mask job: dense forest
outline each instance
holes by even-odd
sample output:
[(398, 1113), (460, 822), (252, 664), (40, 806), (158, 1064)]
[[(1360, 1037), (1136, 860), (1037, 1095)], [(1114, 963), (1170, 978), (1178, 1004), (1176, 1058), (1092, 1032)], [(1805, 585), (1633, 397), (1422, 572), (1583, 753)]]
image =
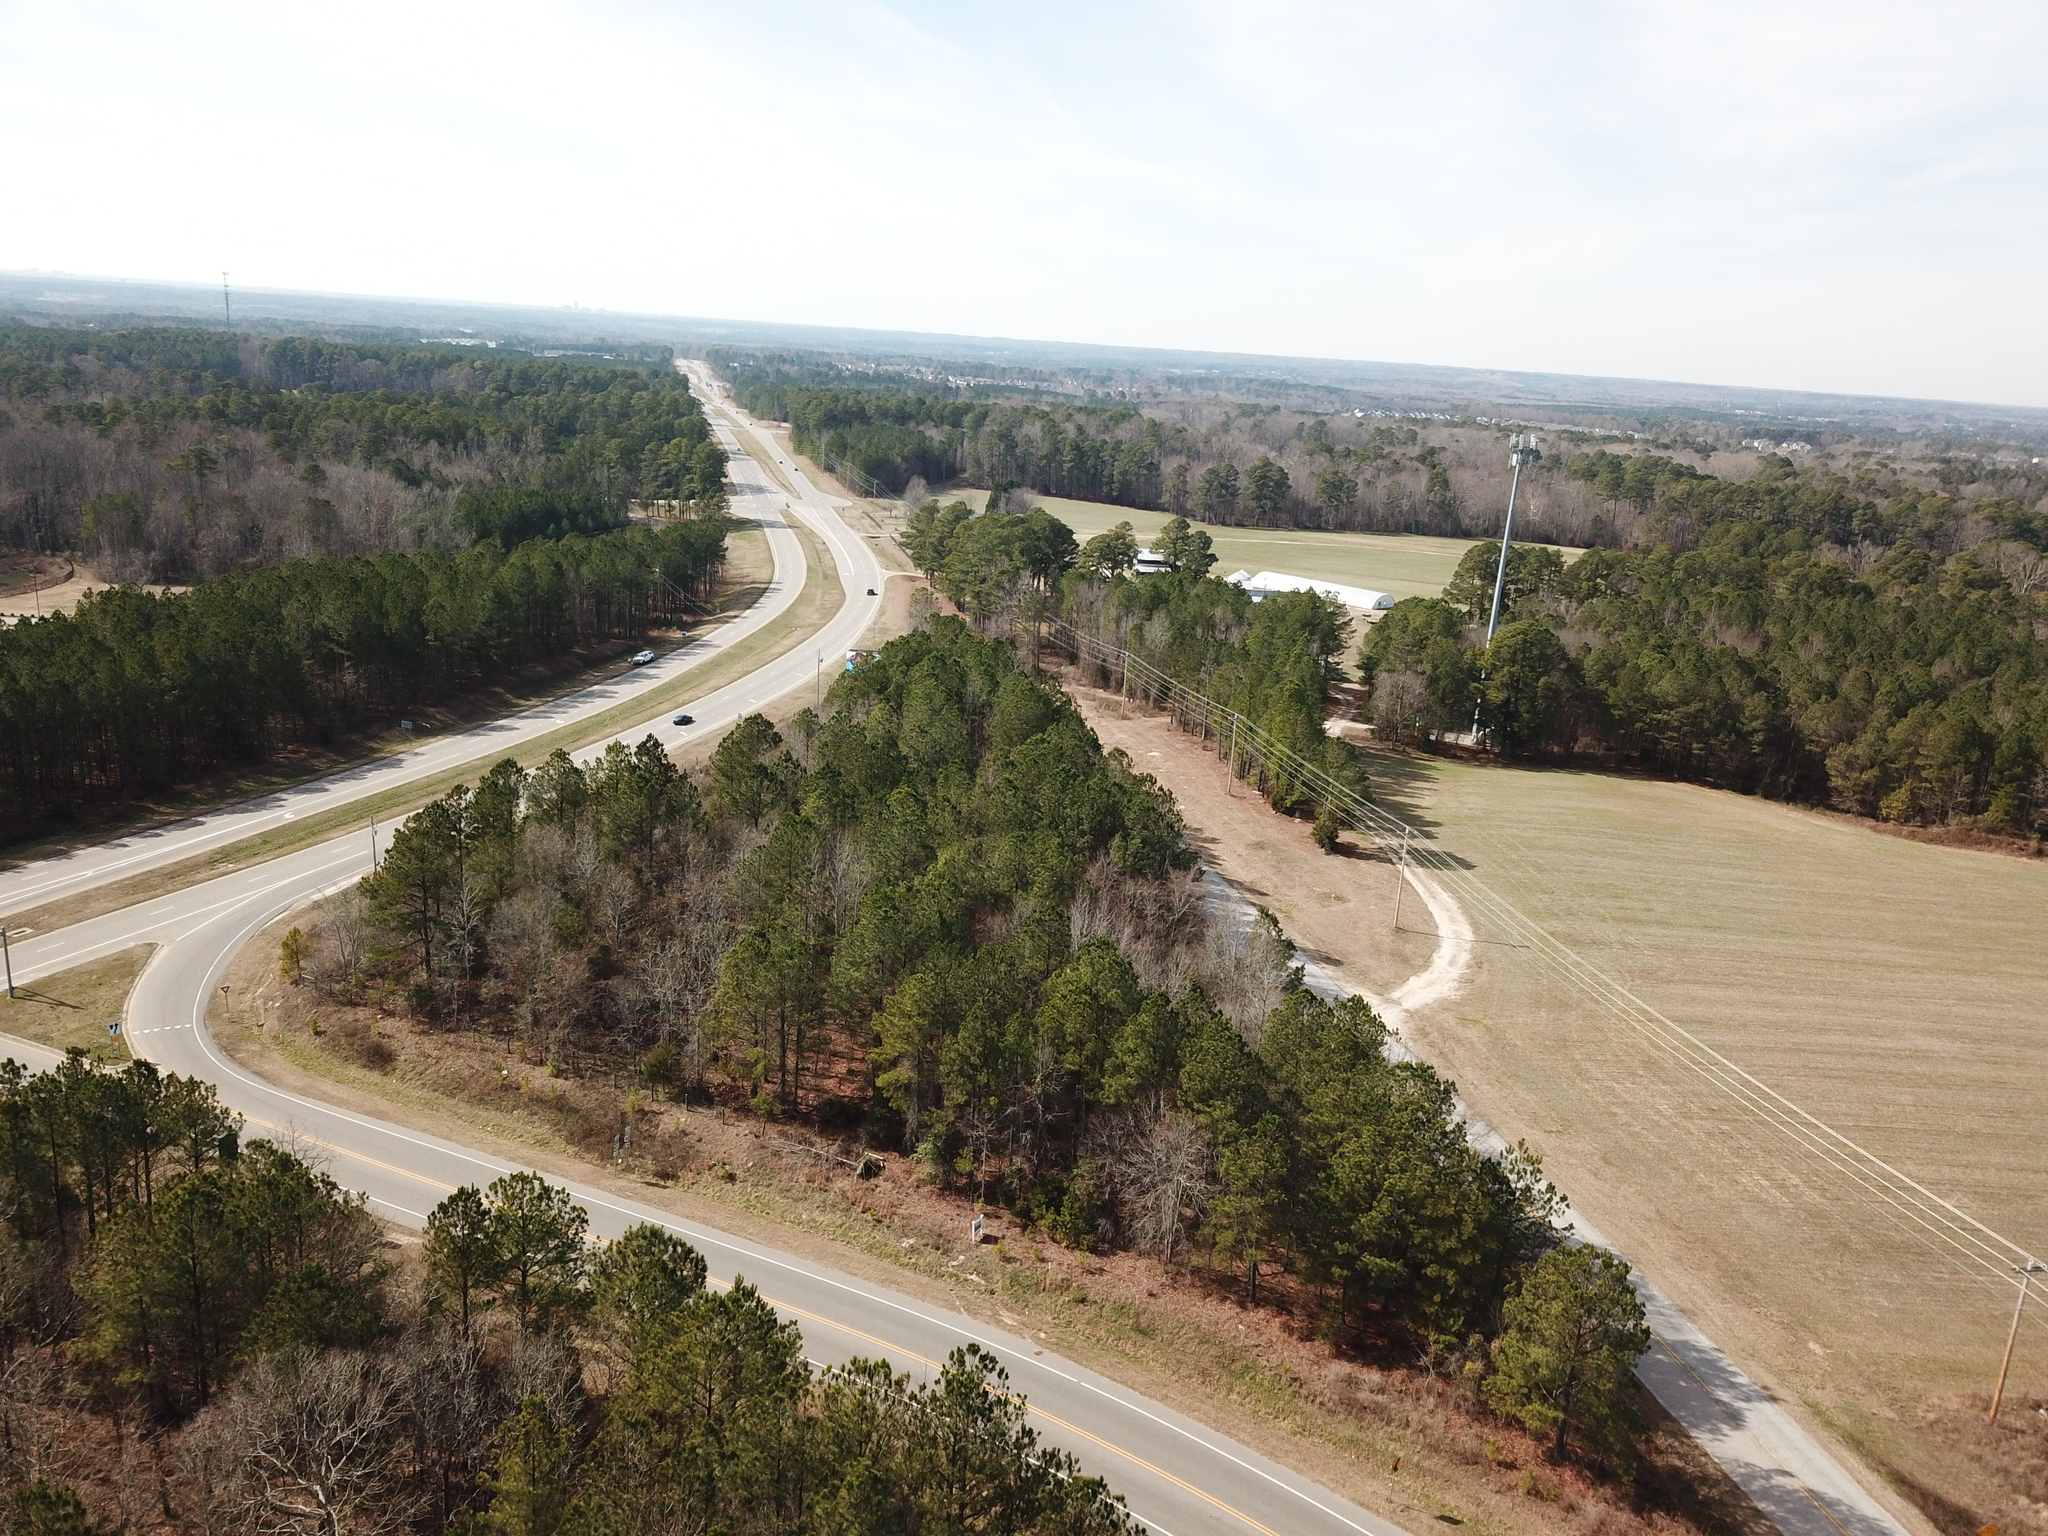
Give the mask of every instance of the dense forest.
[(685, 620), (693, 601), (706, 595), (724, 559), (725, 518), (704, 515), (584, 537), (533, 538), (506, 548), (489, 539), (465, 551), (306, 559), (242, 570), (177, 593), (154, 594), (127, 587), (87, 595), (73, 614), (29, 619), (0, 631), (0, 823), (18, 837), (98, 803), (127, 801), (187, 782), (221, 765), (259, 763), (288, 743), (326, 743), (364, 723), (502, 680), (507, 669)]
[(1641, 764), (1665, 773), (1912, 824), (1970, 823), (2036, 836), (2048, 830), (2048, 545), (2042, 518), (2011, 498), (1958, 509), (1945, 499), (1900, 495), (1882, 501), (1812, 484), (1784, 460), (1744, 483), (1724, 482), (1656, 460), (1598, 454), (1573, 461), (1572, 473), (1620, 480), (1660, 539), (1623, 550), (1593, 549), (1568, 565), (1553, 552), (1517, 546), (1509, 569), (1509, 612), (1491, 647), (1481, 643), (1498, 555), (1490, 545), (1473, 549), (1442, 599), (1406, 599), (1366, 635), (1360, 656), (1382, 732), (1395, 737), (1469, 730), (1475, 711), (1494, 745), (1511, 755), (1586, 754)]
[[(200, 329), (83, 330), (0, 324), (0, 542), (80, 556), (103, 581), (197, 580), (185, 593), (149, 594), (129, 585), (89, 597), (73, 612), (0, 629), (0, 824), (18, 838), (97, 804), (146, 797), (225, 765), (260, 762), (285, 745), (320, 742), (502, 678), (506, 670), (675, 623), (708, 594), (724, 558), (725, 459), (685, 381), (671, 369), (289, 338), (266, 341)], [(627, 527), (633, 501), (659, 501), (674, 517), (662, 528)]]
[(966, 1192), (1075, 1247), (1128, 1247), (1228, 1275), (1250, 1302), (1291, 1306), (1334, 1334), (1404, 1351), (1462, 1349), (1500, 1330), (1508, 1298), (1554, 1241), (1552, 1194), (1530, 1156), (1484, 1157), (1466, 1142), (1449, 1086), (1428, 1068), (1390, 1058), (1385, 1027), (1361, 1001), (1327, 1002), (1304, 989), (1277, 929), (1240, 930), (1204, 903), (1172, 799), (1098, 743), (1062, 691), (957, 619), (938, 618), (839, 679), (823, 716), (801, 715), (787, 738), (756, 716), (727, 735), (700, 781), (681, 775), (655, 745), (615, 749), (588, 771), (561, 756), (528, 775), (509, 762), (408, 821), (359, 895), (337, 902), (308, 941), (307, 974), (334, 995), (387, 999), (456, 1030), (488, 1029), (561, 1074), (596, 1073), (703, 1096), (768, 1119), (800, 1119), (909, 1155), (932, 1183)]
[[(749, 410), (791, 422), (801, 444), (900, 493), (912, 481), (1022, 490), (1162, 510), (1216, 524), (1498, 537), (1508, 498), (1507, 434), (1521, 427), (1445, 412), (1311, 412), (1246, 400), (1192, 400), (1167, 391), (1133, 391), (1131, 401), (1062, 396), (1049, 378), (1027, 388), (915, 370), (835, 362), (815, 355), (713, 349), (712, 360)], [(1561, 425), (1544, 430), (1541, 456), (1522, 478), (1515, 521), (1524, 538), (1563, 545), (1621, 547), (1690, 537), (1698, 495), (1709, 518), (1732, 511), (1751, 477), (1768, 482), (1778, 473), (1774, 444), (1736, 438), (1757, 428), (1698, 422), (1665, 426), (1662, 435)], [(2039, 459), (1976, 442), (1877, 434), (1867, 440), (1813, 428), (1816, 443), (1786, 442), (1810, 501), (1867, 505), (1865, 514), (1835, 515), (1822, 536), (1854, 544), (1875, 528), (1908, 528), (1951, 551), (1997, 527), (2040, 548), (2048, 479)], [(1775, 505), (1787, 498), (1776, 488), (1752, 493)]]
[(206, 1087), (141, 1063), (104, 1071), (77, 1054), (36, 1077), (0, 1064), (0, 1171), (9, 1240), (0, 1246), (0, 1517), (20, 1536), (74, 1536), (146, 1530), (258, 1536), (367, 1536), (406, 1531), (480, 1530), (527, 1536), (717, 1529), (818, 1533), (916, 1531), (1114, 1536), (1133, 1527), (1120, 1504), (1061, 1451), (1039, 1444), (994, 1358), (969, 1346), (923, 1388), (871, 1361), (815, 1371), (796, 1332), (744, 1281), (712, 1291), (702, 1256), (663, 1229), (642, 1225), (591, 1252), (586, 1214), (559, 1188), (528, 1172), (453, 1193), (429, 1215), (425, 1245), (404, 1256), (356, 1197), (285, 1147), (240, 1140), (240, 1123)]
[(106, 581), (172, 581), (219, 575), (238, 565), (297, 556), (461, 547), (474, 537), (559, 530), (590, 534), (622, 525), (634, 499), (706, 504), (724, 492), (724, 458), (684, 380), (670, 368), (489, 354), (453, 347), (397, 347), (290, 337), (268, 341), (198, 329), (81, 330), (0, 323), (0, 542), (43, 552), (75, 552)]

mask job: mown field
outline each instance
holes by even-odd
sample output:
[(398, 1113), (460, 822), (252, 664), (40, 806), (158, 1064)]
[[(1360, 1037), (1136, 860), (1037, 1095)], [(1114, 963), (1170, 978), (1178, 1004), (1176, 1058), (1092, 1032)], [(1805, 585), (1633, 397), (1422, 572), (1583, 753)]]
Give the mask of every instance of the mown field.
[[(1493, 888), (1677, 1024), (1928, 1189), (2036, 1253), (2048, 1251), (2048, 862), (1917, 844), (1830, 816), (1696, 788), (1578, 772), (1529, 770), (1374, 755), (1375, 788), (1425, 822)], [(1981, 1421), (2012, 1313), (2014, 1291), (1878, 1197), (1810, 1156), (1733, 1096), (1600, 1009), (1525, 950), (1484, 942), (1469, 990), (1418, 1021), (1419, 1044), (1509, 1138), (1527, 1136), (1577, 1206), (1762, 1381), (1837, 1433), (1948, 1529), (2038, 1527), (2048, 1487), (2048, 1307), (2022, 1330), (2002, 1430), (1987, 1435)]]
[[(1275, 570), (1389, 592), (1396, 597), (1439, 594), (1473, 540), (1423, 536), (1206, 526), (1217, 553), (1216, 575), (1227, 575), (1241, 568), (1248, 571)], [(1129, 521), (1142, 544), (1154, 536), (1170, 514), (1034, 494), (1030, 499), (1068, 524), (1082, 541), (1123, 521)], [(987, 497), (983, 491), (946, 491), (943, 499), (962, 498), (978, 508)]]

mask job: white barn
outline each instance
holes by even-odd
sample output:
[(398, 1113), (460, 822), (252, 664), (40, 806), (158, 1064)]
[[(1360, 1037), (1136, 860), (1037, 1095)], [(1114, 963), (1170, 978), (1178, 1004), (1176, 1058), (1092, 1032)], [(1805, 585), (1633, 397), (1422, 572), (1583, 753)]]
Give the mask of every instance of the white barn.
[(1246, 589), (1255, 602), (1273, 593), (1313, 591), (1351, 608), (1372, 611), (1386, 610), (1394, 607), (1395, 599), (1391, 594), (1371, 589), (1273, 571), (1251, 573), (1239, 570), (1226, 579)]

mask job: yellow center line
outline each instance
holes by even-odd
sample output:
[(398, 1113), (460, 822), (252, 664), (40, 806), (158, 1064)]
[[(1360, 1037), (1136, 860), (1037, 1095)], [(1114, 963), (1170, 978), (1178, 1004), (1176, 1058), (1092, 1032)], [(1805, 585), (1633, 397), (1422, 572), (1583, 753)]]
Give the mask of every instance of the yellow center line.
[[(1043, 1409), (1020, 1396), (1027, 1412), (1093, 1443), (1189, 1493), (1266, 1536), (1279, 1536), (1275, 1531), (1222, 1500), (1123, 1447)], [(941, 1364), (905, 1347), (761, 1292), (756, 1292), (773, 1307), (865, 1341), (897, 1356), (906, 1357), (935, 1371), (944, 1369)], [(435, 1188), (453, 1191), (455, 1186), (350, 1149), (341, 1148), (314, 1136), (247, 1116), (252, 1123)]]
[[(1274, 1531), (1234, 1507), (1121, 1446), (1094, 1434), (1033, 1404), (1026, 1398), (1021, 1398), (1028, 1412), (1094, 1443), (1194, 1495), (1266, 1536), (1278, 1536)], [(761, 1294), (778, 1308), (850, 1335), (916, 1361), (934, 1370), (944, 1369), (940, 1364), (905, 1348), (837, 1321)]]
[(263, 1127), (300, 1143), (309, 1143), (344, 1157), (377, 1167), (415, 1181), (453, 1193), (457, 1187), (412, 1170), (400, 1167), (351, 1149), (342, 1148), (306, 1132), (250, 1116), (244, 1116), (245, 1121)]

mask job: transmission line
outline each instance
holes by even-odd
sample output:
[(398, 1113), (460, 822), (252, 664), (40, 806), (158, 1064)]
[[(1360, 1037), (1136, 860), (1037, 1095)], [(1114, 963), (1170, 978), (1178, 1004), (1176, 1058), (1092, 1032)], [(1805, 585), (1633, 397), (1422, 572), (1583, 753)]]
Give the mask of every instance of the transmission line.
[(1146, 659), (1062, 620), (1049, 620), (1044, 628), (1081, 666), (1095, 665), (1116, 676), (1122, 695), (1165, 709), (1178, 727), (1214, 741), (1219, 757), (1227, 757), (1233, 775), (1266, 790), (1278, 788), (1313, 800), (1345, 826), (1386, 846), (1404, 844), (1406, 863), (1442, 882), (1498, 932), (1530, 952), (1655, 1050), (1714, 1087), (1792, 1143), (1808, 1164), (1848, 1183), (1856, 1200), (1976, 1284), (2014, 1284), (2015, 1266), (2036, 1262), (2025, 1249), (1814, 1115), (1657, 1010), (1567, 945), (1464, 867), (1425, 831), (1412, 826), (1357, 792), (1244, 716), (1176, 679)]

